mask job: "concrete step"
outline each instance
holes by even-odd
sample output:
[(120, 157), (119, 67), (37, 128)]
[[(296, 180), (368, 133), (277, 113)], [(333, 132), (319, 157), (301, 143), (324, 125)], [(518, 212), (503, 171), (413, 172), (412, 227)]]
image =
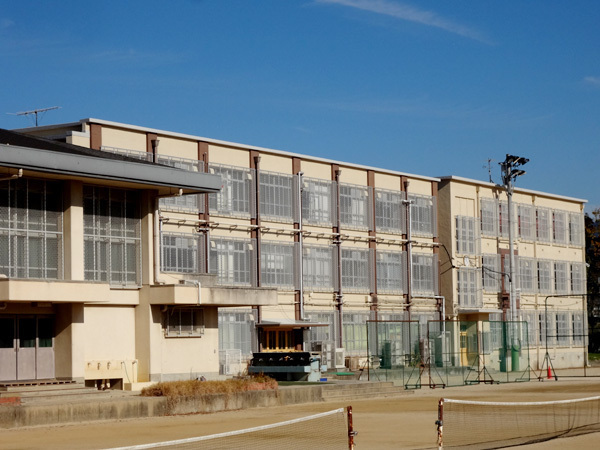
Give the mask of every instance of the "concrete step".
[(57, 389), (63, 389), (67, 387), (78, 386), (84, 386), (73, 381), (67, 380), (64, 381), (60, 380), (51, 380), (43, 381), (35, 380), (33, 381), (23, 381), (0, 383), (0, 393), (32, 389), (46, 389), (50, 390)]
[(323, 392), (322, 397), (326, 399), (349, 396), (367, 396), (376, 397), (384, 395), (393, 394), (402, 394), (406, 392), (403, 388), (391, 387), (389, 388), (375, 388), (367, 390), (349, 391), (335, 391)]

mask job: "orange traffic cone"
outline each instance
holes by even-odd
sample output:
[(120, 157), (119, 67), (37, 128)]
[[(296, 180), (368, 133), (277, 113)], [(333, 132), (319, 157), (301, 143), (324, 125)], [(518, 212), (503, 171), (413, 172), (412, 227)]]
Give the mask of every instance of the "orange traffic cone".
[(547, 378), (550, 379), (552, 378), (552, 370), (550, 366), (548, 366), (547, 371)]

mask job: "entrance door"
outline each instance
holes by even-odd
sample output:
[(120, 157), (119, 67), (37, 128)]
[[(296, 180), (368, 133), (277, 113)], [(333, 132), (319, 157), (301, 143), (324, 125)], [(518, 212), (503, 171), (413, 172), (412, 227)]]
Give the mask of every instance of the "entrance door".
[(51, 316), (7, 316), (0, 316), (0, 381), (16, 381), (54, 378), (55, 374), (54, 351), (54, 322)]
[(37, 340), (36, 363), (36, 379), (50, 379), (55, 377), (54, 336), (54, 322), (52, 317), (45, 317), (39, 316), (37, 319)]
[(16, 356), (17, 352), (15, 334), (15, 318), (12, 316), (0, 316), (0, 381), (16, 380), (17, 372)]
[(36, 378), (36, 317), (20, 317), (17, 319), (18, 323), (17, 372), (17, 380), (32, 380)]

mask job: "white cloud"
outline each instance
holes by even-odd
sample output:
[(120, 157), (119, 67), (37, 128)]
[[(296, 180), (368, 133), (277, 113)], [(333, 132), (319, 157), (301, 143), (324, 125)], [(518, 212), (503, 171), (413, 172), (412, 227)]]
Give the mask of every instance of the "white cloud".
[(340, 5), (366, 11), (416, 23), (427, 26), (438, 28), (454, 34), (485, 43), (490, 43), (482, 34), (473, 29), (444, 18), (433, 12), (420, 9), (409, 5), (388, 0), (316, 0), (317, 3), (327, 3)]
[(600, 77), (594, 76), (588, 76), (584, 78), (584, 81), (585, 83), (600, 87)]

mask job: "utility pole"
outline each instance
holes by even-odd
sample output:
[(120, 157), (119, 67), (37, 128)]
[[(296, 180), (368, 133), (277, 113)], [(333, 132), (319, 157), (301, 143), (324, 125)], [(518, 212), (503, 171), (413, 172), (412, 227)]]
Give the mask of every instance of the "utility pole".
[(520, 349), (515, 328), (515, 323), (518, 319), (516, 303), (515, 286), (514, 280), (515, 264), (514, 246), (513, 235), (514, 231), (512, 215), (512, 196), (514, 189), (514, 182), (517, 177), (525, 174), (526, 172), (518, 167), (528, 163), (529, 159), (517, 156), (507, 154), (505, 161), (500, 163), (502, 175), (503, 184), (507, 194), (508, 204), (509, 252), (510, 257), (509, 276), (509, 291), (511, 332), (511, 363), (513, 371), (519, 370), (518, 357), (518, 353)]

